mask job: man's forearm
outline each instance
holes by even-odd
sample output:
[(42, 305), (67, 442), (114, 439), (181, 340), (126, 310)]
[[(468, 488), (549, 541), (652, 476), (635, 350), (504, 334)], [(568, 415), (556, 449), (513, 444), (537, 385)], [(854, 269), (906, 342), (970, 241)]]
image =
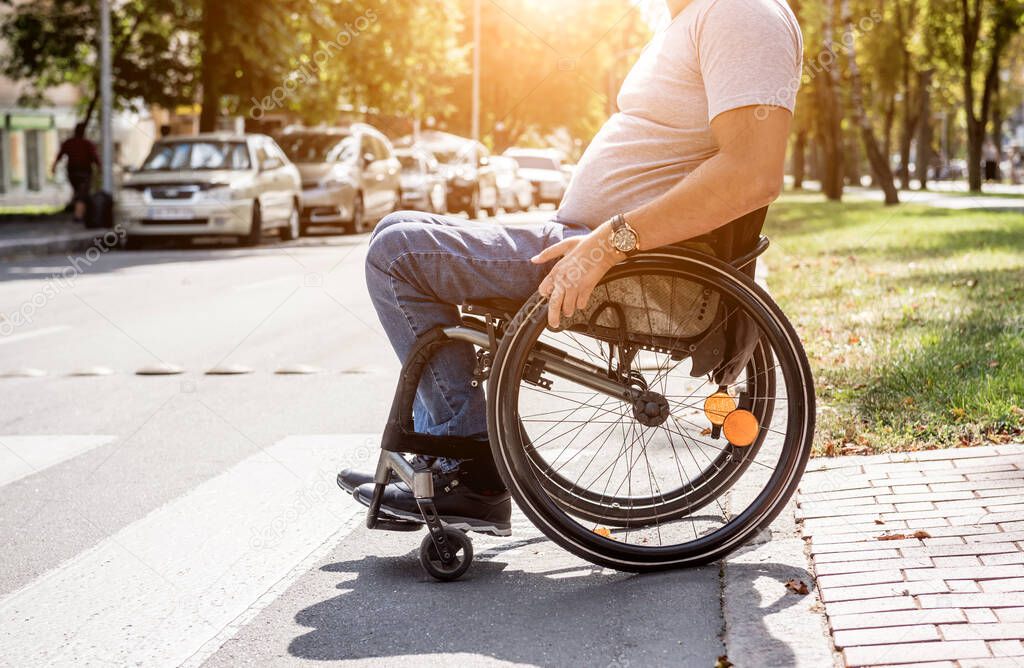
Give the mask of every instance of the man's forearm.
[(638, 233), (640, 248), (646, 250), (690, 239), (707, 233), (750, 212), (770, 204), (781, 191), (787, 142), (792, 116), (791, 111), (776, 107), (744, 107), (722, 113), (712, 121), (711, 127), (720, 151), (702, 164), (667, 193), (647, 204), (625, 214), (626, 220)]
[(778, 196), (782, 180), (753, 173), (750, 164), (745, 164), (736, 156), (720, 153), (703, 163), (667, 193), (653, 201), (625, 214), (627, 222), (637, 231), (642, 249), (647, 250), (693, 238), (709, 232), (748, 213), (771, 203)]

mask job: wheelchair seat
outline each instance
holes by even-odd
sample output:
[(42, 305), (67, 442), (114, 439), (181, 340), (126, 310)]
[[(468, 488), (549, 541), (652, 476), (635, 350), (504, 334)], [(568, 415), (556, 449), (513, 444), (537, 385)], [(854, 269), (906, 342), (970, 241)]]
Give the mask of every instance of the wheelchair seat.
[(476, 300), (464, 303), (461, 307), (464, 314), (482, 316), (487, 314), (507, 316), (509, 319), (518, 312), (525, 302), (506, 298), (492, 298), (494, 299)]

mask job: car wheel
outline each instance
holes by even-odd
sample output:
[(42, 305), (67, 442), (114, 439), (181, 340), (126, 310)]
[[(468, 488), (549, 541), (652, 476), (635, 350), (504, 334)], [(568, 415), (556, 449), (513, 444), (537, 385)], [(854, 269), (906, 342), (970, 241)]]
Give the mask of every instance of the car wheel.
[(365, 209), (362, 195), (357, 193), (353, 201), (352, 216), (348, 227), (351, 232), (357, 234), (367, 231), (365, 219)]
[(259, 201), (255, 200), (253, 203), (252, 215), (249, 233), (240, 237), (239, 244), (246, 246), (256, 246), (262, 241), (262, 216)]
[(471, 219), (482, 218), (482, 211), (480, 205), (480, 194), (478, 189), (476, 189), (472, 192), (469, 204), (464, 211)]
[(443, 214), (447, 212), (447, 197), (444, 186), (436, 184), (433, 189), (430, 196), (432, 212), (436, 214)]
[(302, 232), (300, 224), (300, 219), (299, 206), (297, 202), (294, 202), (286, 225), (281, 229), (280, 233), (282, 240), (291, 241), (298, 239)]

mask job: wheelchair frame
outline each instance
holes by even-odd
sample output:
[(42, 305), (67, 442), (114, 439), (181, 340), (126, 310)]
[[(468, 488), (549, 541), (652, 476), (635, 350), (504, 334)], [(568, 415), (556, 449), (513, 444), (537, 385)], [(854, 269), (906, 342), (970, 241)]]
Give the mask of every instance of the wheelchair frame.
[[(421, 543), (420, 558), (425, 568), (437, 579), (448, 580), (458, 578), (468, 567), (473, 554), (465, 537), (459, 537), (467, 552), (460, 568), (452, 543), (456, 529), (448, 529), (441, 522), (433, 502), (434, 488), (431, 470), (416, 470), (402, 454), (471, 459), (480, 455), (481, 442), (466, 438), (433, 436), (415, 432), (412, 420), (412, 407), (422, 374), (438, 348), (452, 342), (465, 342), (477, 347), (477, 362), (472, 383), (475, 387), (488, 378), (495, 353), (507, 323), (514, 318), (521, 305), (510, 300), (498, 299), (483, 303), (462, 304), (462, 325), (435, 328), (418, 338), (402, 368), (381, 444), (381, 451), (374, 477), (374, 492), (366, 515), (366, 526), (370, 529), (402, 531), (417, 531), (425, 524), (429, 536)], [(639, 392), (602, 376), (602, 369), (582, 360), (568, 358), (565, 353), (554, 348), (545, 347), (533, 355), (539, 361), (537, 375), (546, 371), (622, 401), (634, 402)], [(385, 486), (393, 479), (392, 474), (407, 485), (413, 494), (424, 523), (381, 517), (380, 509)], [(750, 266), (769, 246), (769, 239), (761, 235), (752, 250), (728, 262), (738, 271)], [(625, 262), (642, 261), (646, 258), (679, 257), (669, 248), (639, 255)], [(427, 554), (432, 545), (444, 566), (453, 568), (440, 572), (428, 567)], [(689, 253), (709, 254), (686, 248)]]

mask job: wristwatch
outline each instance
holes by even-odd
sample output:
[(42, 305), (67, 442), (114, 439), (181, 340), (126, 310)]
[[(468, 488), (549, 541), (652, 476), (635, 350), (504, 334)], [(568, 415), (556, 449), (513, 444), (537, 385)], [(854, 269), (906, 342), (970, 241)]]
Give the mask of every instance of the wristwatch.
[(611, 241), (612, 245), (615, 249), (629, 257), (635, 255), (640, 251), (638, 234), (626, 221), (621, 213), (611, 219), (612, 236)]

